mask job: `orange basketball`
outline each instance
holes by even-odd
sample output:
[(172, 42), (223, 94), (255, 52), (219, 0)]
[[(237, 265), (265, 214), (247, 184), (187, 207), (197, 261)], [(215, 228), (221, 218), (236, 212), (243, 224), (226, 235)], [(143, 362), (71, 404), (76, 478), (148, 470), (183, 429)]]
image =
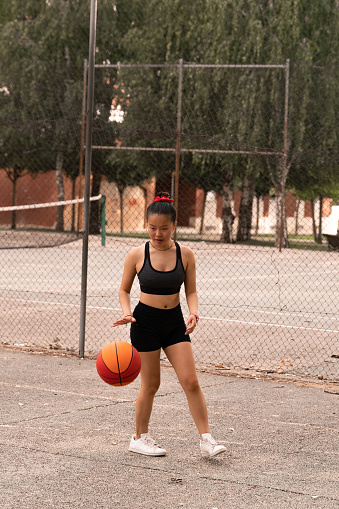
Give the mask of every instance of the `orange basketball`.
[(108, 384), (116, 386), (123, 386), (128, 384), (135, 380), (139, 373), (141, 368), (141, 359), (137, 350), (129, 343), (121, 341), (117, 341), (105, 345), (98, 354), (96, 362), (96, 366), (99, 376)]

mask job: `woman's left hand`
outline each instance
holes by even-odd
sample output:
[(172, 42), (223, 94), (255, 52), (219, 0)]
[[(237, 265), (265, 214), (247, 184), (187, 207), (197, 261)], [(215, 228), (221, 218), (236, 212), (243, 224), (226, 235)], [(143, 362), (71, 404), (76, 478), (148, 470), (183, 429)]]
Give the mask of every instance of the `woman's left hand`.
[(186, 323), (186, 330), (185, 335), (187, 335), (193, 332), (197, 324), (197, 319), (195, 315), (189, 315), (188, 319)]
[(136, 322), (136, 319), (131, 315), (127, 315), (121, 319), (119, 319), (114, 322), (112, 326), (115, 327), (121, 325), (126, 325), (130, 323)]

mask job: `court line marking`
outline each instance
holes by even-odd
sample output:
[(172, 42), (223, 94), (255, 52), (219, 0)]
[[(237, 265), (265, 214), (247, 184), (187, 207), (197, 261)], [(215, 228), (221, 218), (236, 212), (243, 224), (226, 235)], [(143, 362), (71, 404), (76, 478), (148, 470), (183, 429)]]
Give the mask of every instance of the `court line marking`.
[(251, 280), (257, 280), (270, 279), (274, 280), (278, 278), (280, 279), (285, 278), (292, 278), (308, 276), (317, 276), (316, 281), (318, 281), (320, 275), (333, 275), (333, 271), (323, 272), (298, 272), (286, 274), (278, 274), (275, 270), (270, 274), (263, 274), (255, 275), (255, 274), (233, 276), (227, 277), (229, 276), (221, 277), (222, 278), (214, 277), (215, 278), (201, 277), (197, 276), (197, 282), (201, 283), (213, 281), (218, 282), (223, 282), (225, 285), (228, 281)]
[(328, 329), (318, 328), (314, 328), (299, 326), (280, 324), (261, 322), (252, 322), (240, 320), (230, 319), (215, 318), (200, 316), (201, 319), (207, 320), (222, 321), (250, 325), (254, 325), (269, 326), (281, 328), (290, 328), (295, 329), (306, 330), (314, 332), (322, 332), (339, 333), (339, 330)]
[[(232, 323), (236, 323), (248, 325), (264, 326), (268, 326), (280, 328), (289, 328), (293, 329), (306, 330), (314, 332), (322, 332), (339, 333), (339, 330), (328, 329), (318, 328), (314, 328), (299, 326), (280, 324), (261, 322), (256, 322), (240, 320), (223, 318), (219, 318), (203, 316), (200, 315), (200, 319), (218, 321)], [(47, 301), (29, 300), (23, 299), (19, 299), (9, 298), (12, 300), (24, 302), (29, 303), (48, 304), (64, 306), (75, 307), (79, 308), (81, 304), (58, 303)], [(116, 311), (122, 312), (120, 308), (96, 306), (87, 305), (87, 309), (98, 309)]]
[[(321, 316), (329, 320), (338, 320), (337, 314), (333, 313), (329, 313), (324, 316), (316, 313), (317, 312), (303, 312), (276, 310), (260, 309), (259, 310), (257, 306), (251, 307), (241, 304), (238, 306), (226, 306), (227, 310), (236, 311), (245, 311), (248, 313), (273, 314), (278, 315), (288, 315), (296, 317), (313, 317), (314, 315)], [(34, 300), (3, 296), (0, 293), (0, 299), (8, 300), (12, 300), (20, 302), (35, 303), (48, 304), (69, 306), (74, 307), (80, 307), (80, 304), (62, 303), (63, 302), (46, 301)], [(120, 311), (122, 309), (118, 308), (99, 306), (91, 306), (86, 306), (95, 309), (99, 309)], [(131, 301), (139, 301), (138, 297), (131, 296)], [(99, 295), (97, 295), (93, 295), (89, 297), (103, 297)], [(205, 304), (205, 306), (212, 306), (209, 304)], [(209, 319), (218, 319), (212, 317)], [(61, 293), (58, 295), (62, 295)]]
[(286, 316), (289, 315), (293, 317), (303, 317), (305, 318), (310, 317), (314, 317), (314, 315), (321, 316), (329, 320), (338, 320), (338, 315), (334, 313), (329, 314), (325, 314), (325, 316), (318, 314), (315, 312), (307, 312), (301, 313), (303, 312), (287, 311), (283, 311), (259, 309), (256, 307), (251, 308), (240, 305), (239, 307), (227, 306), (227, 310), (238, 311), (245, 311), (248, 313), (272, 314), (277, 315), (282, 315)]
[[(19, 302), (31, 303), (46, 304), (56, 305), (60, 306), (64, 306), (80, 308), (81, 304), (61, 303), (62, 302), (44, 301), (36, 300), (20, 299), (8, 297), (1, 297), (0, 295), (0, 298), (9, 300), (13, 300)], [(107, 307), (101, 306), (96, 306), (86, 305), (86, 308), (93, 309), (98, 309), (109, 310), (118, 311), (122, 312), (120, 308)]]
[[(306, 313), (299, 313), (290, 311), (262, 310), (255, 308), (242, 307), (242, 305), (238, 307), (233, 307), (227, 306), (227, 310), (245, 311), (248, 313), (273, 314), (286, 316), (289, 315), (293, 317), (313, 317), (317, 313), (304, 312)], [(20, 302), (48, 304), (75, 307), (80, 307), (80, 304), (75, 304), (58, 302), (48, 301), (33, 300), (23, 299), (11, 297), (4, 297), (0, 295), (0, 299), (12, 300)], [(121, 311), (121, 309), (119, 308), (100, 306), (95, 306), (87, 305), (87, 308), (94, 309), (99, 309), (117, 311)], [(330, 313), (335, 316), (326, 315), (324, 318), (328, 320), (338, 320), (338, 317), (334, 313)], [(205, 317), (205, 319), (216, 320), (220, 320), (212, 317)], [(136, 297), (131, 297), (131, 301), (136, 301), (139, 299)], [(224, 319), (229, 321), (232, 319)], [(251, 322), (244, 322), (247, 323), (253, 323)]]
[(130, 399), (118, 398), (113, 398), (113, 396), (105, 396), (92, 394), (92, 395), (84, 393), (78, 392), (74, 392), (61, 389), (57, 388), (49, 388), (38, 386), (32, 386), (25, 384), (20, 384), (8, 382), (2, 382), (1, 380), (0, 385), (15, 388), (28, 389), (36, 391), (45, 392), (65, 394), (69, 395), (78, 396), (89, 398), (101, 399), (121, 403), (129, 403), (134, 401)]

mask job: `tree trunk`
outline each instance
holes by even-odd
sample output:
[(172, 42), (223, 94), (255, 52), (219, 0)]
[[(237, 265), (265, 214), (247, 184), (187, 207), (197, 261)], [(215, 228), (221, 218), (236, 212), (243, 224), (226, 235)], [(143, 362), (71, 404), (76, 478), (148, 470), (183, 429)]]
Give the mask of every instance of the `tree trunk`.
[(256, 219), (255, 234), (258, 235), (259, 229), (259, 223), (260, 205), (260, 197), (258, 196), (256, 196)]
[[(75, 230), (75, 218), (76, 204), (72, 204), (72, 208), (71, 227), (71, 231), (74, 232)], [(76, 191), (75, 188), (76, 186), (75, 177), (72, 181), (72, 200), (74, 200)]]
[(123, 184), (119, 183), (117, 183), (118, 190), (120, 199), (120, 231), (122, 234), (124, 230), (124, 226), (123, 207), (123, 195), (125, 187)]
[[(18, 179), (24, 176), (26, 170), (15, 167), (13, 168), (5, 168), (5, 172), (8, 178), (12, 183), (13, 185), (12, 201), (12, 205), (14, 208), (17, 204), (17, 183)], [(11, 229), (16, 229), (17, 215), (15, 210), (12, 211), (11, 220)]]
[(229, 172), (225, 170), (223, 174), (222, 197), (222, 227), (221, 242), (228, 243), (234, 243), (232, 232), (233, 224), (235, 217), (232, 211), (233, 185), (232, 178)]
[(322, 244), (322, 214), (323, 202), (323, 198), (321, 195), (319, 198), (319, 218), (318, 233), (317, 242), (318, 244)]
[[(95, 200), (90, 202), (90, 206), (89, 229), (89, 234), (95, 235), (100, 233), (100, 204), (99, 200)], [(91, 196), (95, 196), (99, 195), (102, 176), (101, 172), (97, 170), (92, 173), (92, 179)]]
[[(12, 180), (13, 186), (13, 195), (12, 206), (15, 207), (17, 203), (17, 182), (18, 178), (16, 170), (14, 168), (13, 172), (13, 176)], [(16, 229), (16, 210), (13, 210), (12, 212), (11, 229)]]
[(317, 242), (317, 232), (315, 218), (315, 206), (313, 198), (311, 201), (311, 209), (312, 221), (313, 237), (315, 242)]
[(286, 210), (285, 195), (283, 197), (282, 187), (281, 182), (275, 182), (276, 209), (276, 217), (275, 240), (275, 246), (285, 248), (290, 247), (288, 239), (287, 228), (286, 214)]
[(242, 186), (242, 190), (239, 212), (239, 217), (236, 240), (239, 241), (245, 241), (250, 239), (251, 234), (252, 218), (252, 214), (253, 200), (255, 188), (255, 183), (250, 180), (247, 175), (244, 175)]
[(206, 207), (207, 193), (204, 191), (203, 199), (202, 210), (201, 216), (200, 231), (199, 230), (200, 235), (202, 235), (204, 231), (204, 225), (205, 213)]
[(278, 161), (274, 164), (268, 158), (266, 159), (272, 182), (275, 188), (276, 204), (276, 216), (275, 239), (275, 246), (281, 248), (290, 247), (288, 239), (286, 212), (286, 196), (285, 198), (286, 181), (291, 165), (291, 161), (285, 165), (285, 168), (282, 167), (282, 161)]
[[(58, 201), (64, 201), (64, 186), (62, 170), (63, 164), (63, 152), (61, 151), (57, 152), (56, 166), (56, 179), (58, 194)], [(64, 206), (62, 205), (57, 207), (57, 212), (56, 231), (60, 232), (64, 232)]]
[(145, 229), (147, 225), (146, 222), (147, 204), (147, 189), (145, 187), (141, 186), (142, 192), (143, 190), (144, 200), (144, 227)]
[(300, 200), (298, 196), (297, 199), (296, 208), (295, 225), (295, 235), (298, 235), (298, 226), (299, 216)]

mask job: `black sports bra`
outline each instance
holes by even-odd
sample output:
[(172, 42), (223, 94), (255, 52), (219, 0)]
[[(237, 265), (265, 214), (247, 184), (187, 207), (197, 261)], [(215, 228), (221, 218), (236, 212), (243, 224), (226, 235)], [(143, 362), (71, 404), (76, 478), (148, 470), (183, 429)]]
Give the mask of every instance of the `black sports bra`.
[(150, 261), (149, 244), (149, 240), (145, 245), (145, 257), (143, 266), (137, 275), (139, 280), (141, 291), (146, 294), (165, 295), (172, 295), (180, 292), (180, 288), (185, 279), (185, 272), (182, 261), (179, 243), (175, 242), (177, 258), (175, 268), (170, 271), (159, 271), (153, 268)]

